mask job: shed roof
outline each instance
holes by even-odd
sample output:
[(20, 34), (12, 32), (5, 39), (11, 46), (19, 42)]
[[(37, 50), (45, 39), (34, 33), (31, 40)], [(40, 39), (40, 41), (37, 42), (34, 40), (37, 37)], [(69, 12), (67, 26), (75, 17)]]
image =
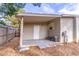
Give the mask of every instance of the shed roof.
[(63, 17), (75, 17), (79, 15), (66, 14), (46, 14), (34, 13), (22, 13), (20, 14), (15, 15), (18, 17), (23, 17), (24, 21), (25, 22), (29, 23), (33, 23), (46, 22), (51, 21), (53, 19)]
[(41, 16), (54, 17), (66, 17), (67, 16), (68, 17), (72, 17), (79, 16), (79, 15), (73, 14), (50, 14), (38, 13), (22, 13), (15, 15), (20, 17), (25, 16)]

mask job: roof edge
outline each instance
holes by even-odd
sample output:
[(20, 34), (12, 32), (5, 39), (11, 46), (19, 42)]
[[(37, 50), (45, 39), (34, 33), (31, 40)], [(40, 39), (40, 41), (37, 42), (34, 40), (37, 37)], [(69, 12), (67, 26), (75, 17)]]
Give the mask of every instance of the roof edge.
[(15, 16), (48, 16), (53, 17), (51, 16), (62, 17), (74, 17), (79, 16), (79, 15), (73, 14), (52, 14), (40, 13), (20, 13)]

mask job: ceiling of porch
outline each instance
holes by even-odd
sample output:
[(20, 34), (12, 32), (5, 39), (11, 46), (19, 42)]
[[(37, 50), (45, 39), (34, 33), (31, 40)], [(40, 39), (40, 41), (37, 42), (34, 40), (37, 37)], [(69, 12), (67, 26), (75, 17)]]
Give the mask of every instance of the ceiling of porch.
[(24, 18), (23, 16), (24, 22), (29, 23), (41, 22), (45, 22), (52, 21), (50, 20), (57, 18), (55, 17), (49, 17), (37, 16), (25, 16)]
[(47, 22), (59, 17), (62, 17), (60, 15), (56, 15), (48, 14), (36, 14), (32, 13), (34, 14), (30, 13), (25, 13), (23, 14), (17, 14), (17, 17), (21, 17), (22, 18), (23, 17), (25, 23), (34, 23), (43, 22)]

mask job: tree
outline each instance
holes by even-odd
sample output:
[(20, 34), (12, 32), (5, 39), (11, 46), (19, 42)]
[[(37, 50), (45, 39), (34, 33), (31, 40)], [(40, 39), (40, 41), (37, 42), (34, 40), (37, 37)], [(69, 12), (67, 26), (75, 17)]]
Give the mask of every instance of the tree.
[[(12, 22), (12, 26), (17, 27), (18, 27), (19, 22), (15, 16), (17, 13), (23, 13), (25, 11), (21, 8), (25, 8), (23, 7), (27, 4), (23, 3), (2, 3), (0, 6), (0, 13), (6, 20), (7, 18), (7, 22), (8, 20)], [(41, 5), (41, 3), (31, 3), (35, 6), (36, 6), (40, 7)]]
[(0, 6), (0, 14), (4, 16), (8, 16), (7, 15), (9, 16), (16, 15), (19, 10), (25, 6), (25, 3), (2, 3)]
[(23, 11), (23, 9), (22, 9), (25, 5), (25, 3), (4, 3), (0, 5), (0, 13), (7, 21), (11, 21), (12, 22), (11, 26), (16, 27), (18, 27), (19, 26), (19, 22), (15, 16), (17, 13), (22, 13)]
[(18, 17), (17, 19), (15, 15), (11, 16), (7, 16), (4, 18), (8, 21), (11, 21), (10, 25), (11, 23), (11, 27), (12, 26), (16, 28), (17, 27), (19, 27), (20, 22), (18, 21)]
[[(16, 12), (22, 11), (22, 7), (23, 9), (26, 4), (24, 3), (2, 3), (0, 6), (0, 14), (4, 16), (10, 15), (8, 16), (16, 15), (18, 13)], [(41, 5), (41, 3), (31, 3), (35, 6), (36, 6), (40, 7)]]
[(2, 20), (0, 20), (0, 24), (5, 25), (7, 24)]

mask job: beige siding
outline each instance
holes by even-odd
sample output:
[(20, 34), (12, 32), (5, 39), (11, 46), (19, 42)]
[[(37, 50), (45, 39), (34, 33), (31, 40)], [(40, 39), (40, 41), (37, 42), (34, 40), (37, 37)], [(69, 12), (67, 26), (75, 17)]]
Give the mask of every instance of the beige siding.
[(60, 32), (61, 36), (61, 42), (63, 42), (62, 32), (67, 31), (67, 37), (68, 35), (67, 39), (68, 37), (68, 42), (72, 42), (73, 40), (73, 18), (69, 18), (65, 17), (67, 18), (61, 18), (61, 22), (60, 20), (61, 26), (61, 34)]
[[(33, 33), (34, 35), (34, 25), (39, 25), (40, 26), (39, 39), (44, 39), (49, 36), (56, 36), (57, 38), (56, 42), (57, 41), (63, 42), (62, 33), (63, 32), (66, 30), (68, 35), (68, 42), (72, 42), (74, 37), (73, 35), (75, 32), (75, 30), (73, 28), (73, 18), (71, 17), (72, 18), (64, 17), (62, 18), (56, 18), (46, 23), (27, 23), (29, 24), (25, 23), (24, 25), (23, 34), (23, 39), (26, 40), (30, 39), (34, 39), (33, 35), (34, 37)], [(77, 25), (77, 33), (78, 31), (78, 23)], [(51, 27), (52, 27), (52, 30), (48, 29)], [(78, 38), (78, 32), (77, 34), (77, 40)], [(78, 20), (77, 19), (77, 21), (78, 21)]]
[(47, 24), (41, 24), (43, 23), (35, 24), (36, 23), (32, 24), (34, 23), (30, 23), (28, 24), (24, 24), (23, 33), (23, 39), (25, 40), (34, 39), (33, 35), (34, 37), (34, 25), (39, 25), (40, 26), (39, 39), (45, 39), (47, 36)]
[(24, 24), (23, 33), (23, 38), (24, 40), (33, 39), (33, 25), (29, 24)]

